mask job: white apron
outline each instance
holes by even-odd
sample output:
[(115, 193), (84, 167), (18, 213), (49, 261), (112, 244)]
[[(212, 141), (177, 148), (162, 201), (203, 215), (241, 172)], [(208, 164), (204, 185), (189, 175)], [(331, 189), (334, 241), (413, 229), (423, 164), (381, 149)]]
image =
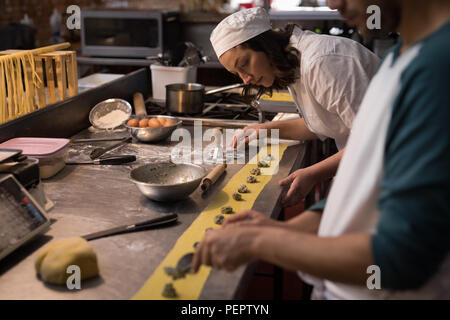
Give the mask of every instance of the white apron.
[[(330, 237), (351, 233), (374, 233), (379, 217), (377, 206), (380, 192), (380, 184), (383, 172), (383, 163), (387, 132), (390, 123), (393, 105), (399, 91), (401, 74), (409, 64), (417, 55), (420, 50), (420, 44), (411, 48), (401, 55), (392, 67), (393, 53), (388, 56), (373, 79), (363, 101), (348, 141), (346, 151), (342, 159), (324, 210), (318, 234), (322, 237)], [(442, 294), (449, 292), (450, 280), (448, 276), (450, 268), (450, 261), (447, 257), (439, 271), (422, 289), (407, 291), (370, 290), (365, 287), (353, 286), (330, 281), (316, 282), (314, 298), (335, 299), (428, 299), (443, 298)]]

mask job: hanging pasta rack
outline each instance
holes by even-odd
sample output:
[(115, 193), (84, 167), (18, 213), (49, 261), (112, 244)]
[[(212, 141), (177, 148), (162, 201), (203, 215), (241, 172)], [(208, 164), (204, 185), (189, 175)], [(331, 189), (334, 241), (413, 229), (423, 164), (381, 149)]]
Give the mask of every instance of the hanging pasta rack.
[(76, 56), (76, 51), (60, 51), (70, 47), (70, 43), (62, 43), (55, 45), (49, 46), (32, 50), (8, 50), (0, 52), (0, 124), (14, 119), (75, 95), (78, 93), (78, 82)]

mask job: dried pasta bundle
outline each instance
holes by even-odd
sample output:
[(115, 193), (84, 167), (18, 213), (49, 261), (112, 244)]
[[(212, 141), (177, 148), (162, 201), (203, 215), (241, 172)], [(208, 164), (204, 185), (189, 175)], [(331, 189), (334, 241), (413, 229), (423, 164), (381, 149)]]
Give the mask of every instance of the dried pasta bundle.
[(0, 57), (0, 88), (1, 92), (0, 103), (0, 123), (10, 120), (31, 112), (36, 109), (35, 98), (33, 93), (35, 87), (40, 86), (42, 81), (36, 74), (35, 70), (34, 55), (29, 51), (24, 51)]
[(35, 55), (69, 47), (70, 43), (62, 43), (64, 44), (55, 45), (38, 49), (13, 52), (9, 54), (6, 50), (0, 57), (0, 124), (37, 110), (36, 96), (36, 92), (43, 84), (43, 79), (40, 79), (36, 72), (35, 59)]

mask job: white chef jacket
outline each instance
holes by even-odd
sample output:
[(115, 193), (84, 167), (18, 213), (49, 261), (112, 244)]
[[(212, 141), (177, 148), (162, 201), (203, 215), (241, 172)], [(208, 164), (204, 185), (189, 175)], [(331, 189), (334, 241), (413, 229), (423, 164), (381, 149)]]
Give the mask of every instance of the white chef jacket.
[(347, 38), (317, 34), (295, 27), (289, 43), (300, 51), (300, 78), (288, 88), (308, 128), (322, 140), (329, 138), (334, 139), (339, 150), (344, 148), (355, 117), (370, 81), (376, 71), (379, 61), (377, 56), (357, 42)]

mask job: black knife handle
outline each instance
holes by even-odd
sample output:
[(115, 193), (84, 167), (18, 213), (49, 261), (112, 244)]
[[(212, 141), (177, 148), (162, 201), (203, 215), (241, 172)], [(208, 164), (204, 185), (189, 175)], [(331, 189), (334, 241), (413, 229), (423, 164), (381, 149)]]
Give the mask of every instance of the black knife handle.
[(94, 162), (95, 164), (110, 165), (118, 165), (131, 162), (136, 161), (136, 156), (134, 155), (116, 155), (118, 156), (113, 156), (106, 158), (95, 159)]

